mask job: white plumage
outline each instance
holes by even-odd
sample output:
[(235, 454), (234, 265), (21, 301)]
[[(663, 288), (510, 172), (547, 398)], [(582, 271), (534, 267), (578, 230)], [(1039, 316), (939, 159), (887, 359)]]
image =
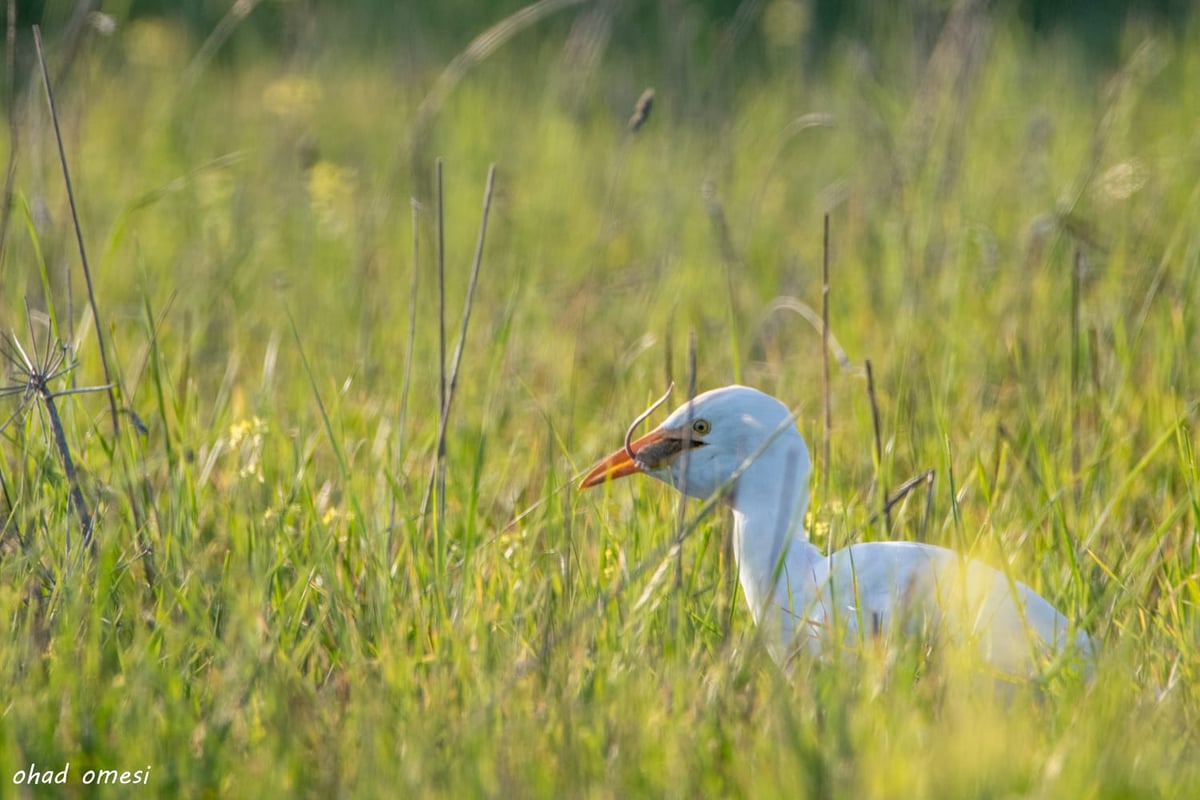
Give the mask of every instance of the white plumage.
[(781, 664), (800, 648), (815, 652), (843, 637), (851, 643), (904, 631), (975, 646), (980, 658), (999, 673), (1022, 677), (1036, 674), (1042, 661), (1073, 647), (1087, 659), (1093, 652), (1092, 640), (1032, 589), (989, 566), (945, 548), (915, 542), (876, 542), (853, 544), (826, 557), (808, 540), (804, 525), (811, 471), (808, 449), (786, 406), (758, 390), (736, 385), (705, 392), (672, 413), (659, 427), (596, 464), (579, 484), (582, 489), (637, 472), (649, 474), (696, 498), (707, 498), (721, 491), (734, 516), (733, 546), (743, 591), (755, 621), (763, 628), (772, 656)]

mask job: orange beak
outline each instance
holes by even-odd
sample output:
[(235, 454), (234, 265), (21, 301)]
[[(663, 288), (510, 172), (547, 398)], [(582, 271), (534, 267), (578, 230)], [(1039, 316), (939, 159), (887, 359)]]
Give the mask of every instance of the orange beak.
[(597, 463), (584, 477), (579, 485), (579, 489), (586, 489), (603, 483), (607, 480), (615, 480), (639, 472), (645, 471), (645, 467), (655, 468), (667, 462), (680, 452), (686, 448), (700, 444), (692, 441), (679, 430), (661, 429), (653, 430), (631, 443), (630, 447), (637, 460), (630, 458), (629, 454), (623, 447)]

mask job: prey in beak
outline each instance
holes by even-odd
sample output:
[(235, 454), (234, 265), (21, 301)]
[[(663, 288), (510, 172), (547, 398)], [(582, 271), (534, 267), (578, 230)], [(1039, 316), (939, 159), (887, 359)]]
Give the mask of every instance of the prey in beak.
[(674, 428), (658, 428), (632, 442), (633, 431), (655, 410), (667, 400), (673, 388), (673, 383), (664, 395), (632, 423), (626, 434), (624, 447), (611, 454), (592, 467), (579, 484), (581, 490), (639, 472), (653, 472), (668, 466), (682, 451), (705, 445), (703, 441), (693, 438), (686, 427)]
[(590, 488), (611, 479), (613, 480), (639, 472), (651, 472), (666, 466), (683, 450), (700, 446), (703, 442), (692, 440), (685, 429), (656, 429), (635, 441), (627, 448), (619, 449), (596, 464), (585, 476), (579, 485), (580, 489)]

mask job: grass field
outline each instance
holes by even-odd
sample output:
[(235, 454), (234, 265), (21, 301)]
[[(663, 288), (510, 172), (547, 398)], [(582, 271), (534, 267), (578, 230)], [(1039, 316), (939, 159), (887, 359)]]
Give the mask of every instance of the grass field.
[[(1200, 785), (1200, 489), (1196, 458), (1200, 269), (1200, 27), (1170, 31), (1130, 24), (1110, 67), (1089, 62), (1065, 40), (1032, 37), (1007, 18), (971, 19), (921, 49), (839, 43), (820, 67), (806, 66), (782, 2), (755, 64), (684, 74), (653, 54), (611, 56), (589, 77), (561, 68), (566, 25), (512, 39), (422, 108), (454, 50), (433, 58), (315, 43), (296, 55), (195, 63), (199, 43), (165, 21), (138, 20), (83, 51), (56, 96), (118, 407), (116, 434), (105, 391), (53, 396), (97, 547), (87, 550), (46, 401), (13, 393), (3, 400), (2, 480), (0, 796), (51, 793), (17, 773), (69, 770), (67, 794), (394, 796), (1186, 797)], [(1093, 682), (1050, 676), (1001, 701), (967, 687), (955, 669), (922, 671), (917, 647), (836, 655), (778, 672), (757, 639), (729, 560), (725, 512), (700, 520), (674, 555), (679, 498), (649, 479), (578, 494), (578, 473), (620, 444), (626, 426), (671, 379), (685, 386), (693, 332), (698, 388), (748, 382), (795, 406), (817, 463), (810, 528), (819, 545), (920, 536), (1011, 568), (1102, 643)], [(49, 394), (106, 383), (45, 97), (33, 70), (19, 93), (17, 169), (0, 286), (1, 323), (32, 357), (55, 338), (74, 343), (77, 368), (48, 385)], [(486, 238), (445, 439), (445, 487), (419, 515), (438, 447), (440, 364), (435, 158), (443, 158), (446, 361), (458, 345), (489, 164), (497, 165)], [(832, 369), (832, 463), (822, 463), (821, 337), (794, 302), (820, 309), (823, 215), (830, 214), (831, 328), (849, 361)], [(891, 489), (928, 468), (937, 479), (893, 509), (891, 530), (869, 521)], [(86, 772), (142, 770), (140, 786), (94, 788)], [(884, 448), (877, 459), (863, 363), (873, 366)], [(656, 87), (654, 111), (636, 134), (625, 123), (644, 87)]]

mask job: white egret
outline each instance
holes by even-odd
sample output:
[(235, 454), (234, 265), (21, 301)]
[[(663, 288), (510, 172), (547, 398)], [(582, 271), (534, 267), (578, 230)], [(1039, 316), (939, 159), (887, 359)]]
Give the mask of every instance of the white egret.
[(633, 442), (627, 433), (625, 446), (595, 465), (580, 482), (581, 490), (639, 472), (651, 475), (698, 499), (720, 494), (734, 516), (733, 548), (741, 586), (755, 622), (762, 627), (772, 656), (781, 664), (802, 648), (816, 654), (836, 640), (855, 642), (896, 633), (924, 633), (974, 646), (984, 662), (999, 673), (1015, 677), (1032, 677), (1044, 659), (1075, 647), (1085, 659), (1092, 655), (1093, 643), (1086, 633), (1074, 630), (1066, 617), (1032, 589), (1001, 571), (946, 548), (915, 542), (894, 541), (857, 543), (826, 556), (809, 541), (804, 526), (812, 466), (807, 447), (786, 405), (754, 388), (735, 385), (706, 392), (674, 411), (660, 426)]

